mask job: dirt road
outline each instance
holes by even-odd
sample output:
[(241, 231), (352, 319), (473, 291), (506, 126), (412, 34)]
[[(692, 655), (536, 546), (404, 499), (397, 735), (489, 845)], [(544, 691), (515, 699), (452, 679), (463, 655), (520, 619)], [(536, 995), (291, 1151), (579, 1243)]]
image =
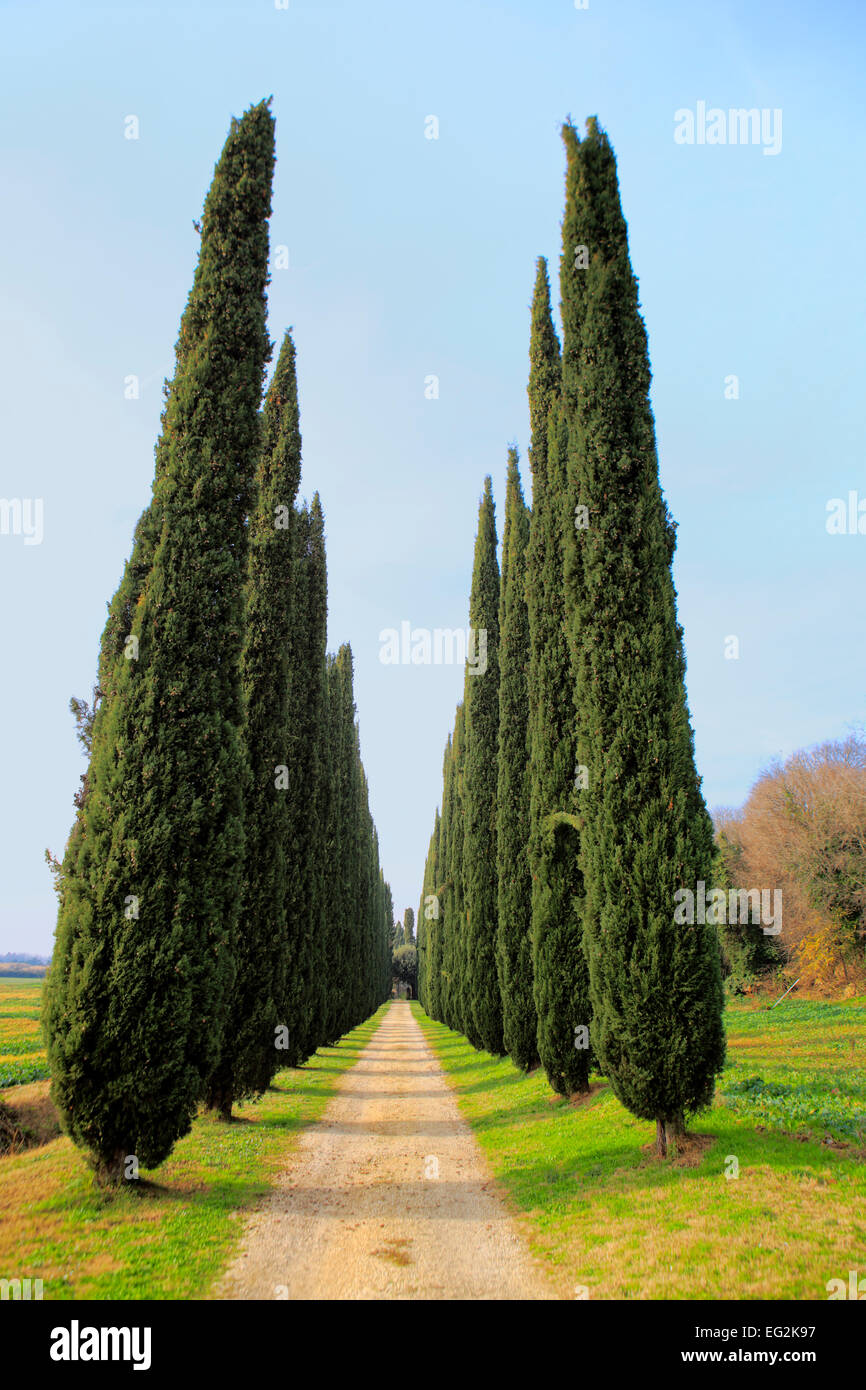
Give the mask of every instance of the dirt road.
[(354, 1068), (346, 1074), (321, 1120), (305, 1131), (274, 1191), (248, 1221), (240, 1254), (213, 1293), (224, 1299), (547, 1299), (556, 1297), (534, 1263), (492, 1185), (484, 1160), (407, 1002), (395, 1000)]

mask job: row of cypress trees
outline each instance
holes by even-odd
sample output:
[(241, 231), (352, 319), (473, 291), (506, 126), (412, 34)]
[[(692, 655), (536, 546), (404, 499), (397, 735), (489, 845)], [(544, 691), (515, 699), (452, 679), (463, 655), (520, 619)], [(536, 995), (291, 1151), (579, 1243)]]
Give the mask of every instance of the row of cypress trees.
[(594, 118), (582, 140), (570, 122), (563, 127), (567, 164), (560, 272), (562, 346), (553, 322), (546, 262), (538, 261), (531, 317), (529, 396), (532, 512), (522, 496), (516, 450), (509, 451), (501, 583), (489, 478), (481, 501), (470, 604), (470, 625), (488, 632), (485, 675), (466, 673), (464, 697), (445, 751), (442, 810), (437, 811), (425, 869), (419, 923), (419, 996), (427, 1012), (494, 1054), (508, 1055), (525, 1071), (541, 1061), (553, 1089), (563, 1094), (586, 1090), (594, 1066), (633, 1114), (656, 1121), (659, 1154), (684, 1129), (685, 1115), (709, 1103), (725, 1051), (718, 942), (711, 926), (674, 926), (675, 892), (712, 877), (714, 837), (697, 776), (685, 691), (685, 663), (671, 569), (676, 534), (659, 485), (646, 336), (630, 261), (613, 149)]
[(165, 1160), (203, 1102), (229, 1120), (234, 1102), (263, 1092), (283, 1065), (297, 1065), (371, 1014), (390, 992), (391, 895), (382, 874), (355, 722), (351, 650), (326, 654), (327, 588), (323, 514), (317, 493), (309, 505), (298, 504), (301, 452), (294, 344), (287, 332), (262, 408), (264, 374), (271, 352), (265, 313), (275, 123), (264, 101), (233, 122), (204, 205), (198, 265), (178, 337), (174, 378), (166, 387), (151, 503), (137, 525), (133, 548), (103, 630), (92, 718), (85, 737), (90, 756), (58, 880), (60, 900), (55, 948), (46, 986), (45, 1021), (54, 1100), (68, 1134), (88, 1153), (100, 1181), (113, 1185)]

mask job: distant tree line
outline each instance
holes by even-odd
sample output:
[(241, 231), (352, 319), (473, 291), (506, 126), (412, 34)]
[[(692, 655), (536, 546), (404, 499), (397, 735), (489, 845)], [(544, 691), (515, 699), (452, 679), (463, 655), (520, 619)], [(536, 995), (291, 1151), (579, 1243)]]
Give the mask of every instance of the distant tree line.
[(709, 1104), (725, 1053), (719, 941), (711, 925), (674, 925), (676, 890), (714, 876), (713, 826), (700, 792), (685, 694), (685, 664), (671, 572), (676, 533), (659, 485), (646, 335), (631, 267), (613, 150), (594, 118), (582, 140), (570, 122), (563, 129), (567, 164), (560, 275), (562, 342), (553, 323), (546, 262), (538, 261), (531, 317), (529, 386), (531, 509), (523, 498), (516, 448), (509, 449), (501, 571), (490, 477), (481, 497), (469, 607), (470, 627), (486, 638), (486, 667), (466, 670), (463, 697), (444, 753), (442, 798), (428, 849), (418, 921), (419, 993), (427, 1013), (494, 1055), (509, 1055), (522, 1070), (542, 1063), (552, 1087), (562, 1094), (586, 1091), (594, 1067), (634, 1115), (656, 1121), (659, 1154), (683, 1132), (686, 1116)]
[(132, 550), (103, 631), (93, 702), (73, 700), (72, 711), (90, 762), (75, 800), (77, 813), (56, 880), (60, 911), (43, 1006), (53, 1097), (67, 1133), (89, 1154), (99, 1180), (112, 1186), (164, 1161), (203, 1103), (228, 1121), (234, 1102), (265, 1092), (280, 1067), (296, 1066), (369, 1016), (390, 993), (392, 901), (381, 868), (355, 719), (352, 650), (326, 653), (327, 587), (323, 513), (318, 496), (299, 504), (301, 449), (294, 344), (287, 332), (262, 406), (265, 369), (272, 350), (265, 325), (274, 127), (268, 102), (234, 120), (205, 201), (198, 264), (177, 340), (174, 378), (165, 390), (152, 499), (136, 527)]
[(759, 924), (726, 921), (720, 926), (726, 975), (734, 989), (746, 988), (785, 967), (800, 984), (858, 992), (866, 980), (866, 735), (861, 731), (774, 762), (760, 775), (741, 809), (719, 809), (715, 814), (720, 863), (719, 883), (723, 888), (773, 892), (781, 910), (778, 932), (766, 933)]

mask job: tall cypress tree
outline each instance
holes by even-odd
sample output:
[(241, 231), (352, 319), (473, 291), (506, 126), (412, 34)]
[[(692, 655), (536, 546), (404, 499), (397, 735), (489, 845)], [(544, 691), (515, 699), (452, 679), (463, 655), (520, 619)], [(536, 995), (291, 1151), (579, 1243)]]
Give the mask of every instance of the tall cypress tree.
[[(570, 419), (568, 464), (569, 504), (580, 523), (567, 531), (566, 577), (569, 626), (575, 663), (579, 761), (588, 768), (588, 787), (580, 793), (584, 934), (591, 978), (593, 1046), (615, 1093), (633, 1114), (656, 1121), (659, 1153), (683, 1128), (685, 1114), (709, 1104), (724, 1055), (721, 976), (716, 932), (711, 925), (675, 925), (676, 892), (712, 878), (713, 834), (696, 773), (684, 682), (685, 664), (671, 572), (676, 533), (659, 485), (646, 334), (630, 262), (613, 150), (593, 119), (582, 142), (570, 124), (563, 129), (568, 161), (566, 216), (563, 223), (564, 394)], [(580, 246), (588, 249), (588, 263), (581, 267)]]
[(360, 1023), (373, 1012), (371, 981), (375, 946), (375, 878), (378, 868), (376, 834), (369, 808), (369, 787), (359, 754), (358, 809), (359, 863), (358, 916), (358, 943), (360, 959), (357, 974), (357, 991), (354, 1024)]
[(334, 944), (333, 1005), (333, 1030), (328, 1042), (335, 1042), (353, 1026), (352, 1012), (354, 1007), (353, 974), (358, 962), (357, 927), (359, 872), (359, 848), (356, 822), (358, 802), (356, 789), (358, 774), (357, 741), (353, 687), (353, 659), (350, 645), (342, 644), (334, 662), (335, 736), (333, 745), (334, 761), (333, 791), (335, 814), (334, 852), (331, 864), (332, 908), (337, 935)]
[(459, 720), (455, 718), (455, 728), (450, 737), (443, 773), (443, 835), (442, 840), (443, 870), (439, 896), (441, 900), (440, 995), (440, 1019), (449, 1027), (459, 1031), (462, 1014), (460, 994), (462, 980), (459, 962), (459, 935), (461, 923), (461, 881), (459, 870), (455, 875), (455, 860), (459, 864), (455, 844), (456, 836), (461, 832), (458, 793), (458, 763), (460, 752)]
[(434, 1017), (430, 995), (430, 956), (434, 933), (438, 920), (438, 902), (435, 896), (438, 867), (438, 848), (440, 833), (440, 813), (437, 807), (426, 860), (418, 919), (418, 982), (419, 1000), (428, 1016)]
[(498, 761), (499, 689), (499, 572), (492, 483), (488, 475), (480, 505), (470, 601), (470, 629), (474, 633), (476, 665), (467, 664), (464, 692), (466, 743), (464, 806), (463, 876), (467, 922), (465, 970), (471, 1004), (464, 1021), (470, 1041), (497, 1056), (504, 1053), (502, 1011), (496, 962), (498, 891), (496, 868), (496, 800)]
[(339, 982), (342, 963), (343, 886), (340, 880), (338, 856), (341, 839), (339, 781), (341, 730), (341, 678), (334, 654), (327, 652), (325, 663), (325, 736), (323, 746), (323, 777), (326, 794), (325, 800), (324, 871), (323, 894), (328, 908), (322, 919), (323, 995), (317, 1045), (333, 1044), (339, 1037), (338, 1020)]
[(449, 840), (451, 824), (451, 802), (448, 792), (454, 735), (449, 733), (443, 758), (443, 796), (436, 857), (436, 871), (431, 892), (435, 896), (438, 915), (431, 921), (428, 952), (428, 984), (431, 1007), (431, 1017), (442, 1022), (446, 1020), (445, 982), (449, 956), (447, 938), (450, 927), (450, 887)]
[(392, 892), (389, 884), (385, 882), (381, 867), (379, 873), (381, 906), (380, 910), (379, 955), (380, 962), (379, 977), (379, 1003), (386, 1001), (390, 995), (392, 983), (392, 965), (389, 938), (389, 924), (393, 918), (394, 909)]
[(582, 894), (575, 801), (576, 765), (575, 714), (569, 694), (575, 685), (566, 629), (563, 581), (563, 538), (565, 494), (565, 431), (560, 404), (560, 350), (552, 320), (546, 262), (539, 258), (533, 299), (529, 391), (533, 498), (527, 559), (527, 595), (530, 635), (529, 679), (530, 809), (529, 855), (532, 873), (532, 945), (538, 1052), (551, 1085), (560, 1095), (587, 1090), (591, 1059), (587, 1031), (590, 1021), (589, 978), (583, 950), (579, 903)]
[(257, 473), (257, 501), (251, 518), (248, 591), (242, 678), (245, 700), (245, 741), (251, 779), (246, 794), (246, 836), (244, 886), (236, 952), (236, 975), (229, 1006), (225, 1035), (231, 1039), (209, 1084), (209, 1102), (225, 1120), (231, 1118), (232, 1101), (264, 1092), (285, 1058), (277, 1046), (277, 1026), (281, 1023), (289, 952), (289, 933), (296, 932), (296, 919), (286, 923), (287, 852), (291, 820), (289, 751), (292, 737), (289, 697), (289, 661), (293, 614), (295, 497), (300, 480), (301, 448), (294, 343), (286, 332), (264, 406), (262, 451)]
[(443, 873), (447, 873), (447, 890), (443, 899), (446, 926), (444, 968), (448, 978), (448, 989), (443, 991), (443, 1020), (454, 1030), (472, 1036), (474, 1029), (471, 1008), (470, 980), (467, 971), (468, 936), (465, 895), (465, 793), (466, 747), (465, 703), (460, 701), (456, 710), (449, 769), (443, 793), (443, 807), (448, 806), (448, 832), (443, 851), (444, 862)]
[(516, 1066), (526, 1071), (537, 1062), (537, 1015), (534, 1002), (531, 939), (532, 884), (527, 850), (529, 833), (528, 702), (529, 624), (525, 588), (530, 516), (523, 497), (516, 448), (509, 449), (500, 600), (500, 659), (497, 815), (498, 924), (496, 947), (503, 1016), (503, 1042)]
[(308, 507), (303, 505), (295, 516), (294, 572), (295, 590), (289, 646), (289, 713), (291, 728), (288, 743), (289, 788), (286, 794), (289, 813), (285, 849), (287, 872), (285, 899), (288, 960), (281, 1018), (288, 1030), (288, 1046), (283, 1055), (285, 1065), (300, 1066), (324, 1040), (320, 1030), (325, 1001), (324, 921), (329, 908), (325, 893), (328, 802), (326, 671), (327, 616), (327, 578), (323, 513), (318, 492)]
[[(137, 537), (136, 565), (143, 572), (149, 544), (153, 561), (140, 586), (123, 650), (106, 675), (107, 690), (94, 725), (87, 793), (65, 865), (55, 953), (46, 999), (46, 1028), (55, 1102), (70, 1136), (89, 1151), (101, 1181), (119, 1183), (133, 1155), (143, 1166), (159, 1165), (186, 1131), (219, 1058), (231, 982), (244, 852), (242, 791), (245, 778), (240, 677), (249, 514), (259, 442), (258, 410), (269, 347), (265, 324), (269, 218), (274, 151), (273, 118), (263, 102), (233, 123), (205, 203), (199, 263), (182, 322), (174, 376), (163, 417), (152, 506)], [(132, 604), (137, 584), (128, 582), (124, 604), (113, 605), (116, 638), (123, 633), (123, 607)]]

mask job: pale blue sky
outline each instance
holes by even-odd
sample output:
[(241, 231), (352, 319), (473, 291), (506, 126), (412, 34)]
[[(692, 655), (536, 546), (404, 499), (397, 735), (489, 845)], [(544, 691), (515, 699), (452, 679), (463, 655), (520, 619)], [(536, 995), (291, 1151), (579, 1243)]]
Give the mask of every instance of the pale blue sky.
[[(196, 259), (196, 219), (231, 117), (271, 93), (278, 137), (271, 243), (289, 245), (290, 269), (273, 271), (270, 337), (295, 327), (305, 456), (302, 492), (321, 490), (328, 534), (331, 645), (353, 643), (361, 737), (384, 864), (398, 911), (416, 903), (440, 782), (442, 750), (463, 685), (458, 668), (381, 665), (378, 632), (408, 619), (415, 627), (465, 627), (477, 503), (485, 473), (492, 472), (500, 525), (508, 442), (526, 454), (529, 303), (537, 254), (550, 257), (556, 295), (563, 188), (562, 119), (597, 114), (617, 150), (622, 196), (650, 341), (662, 484), (680, 529), (675, 575), (686, 638), (690, 708), (708, 804), (738, 804), (768, 758), (843, 733), (864, 714), (866, 536), (828, 536), (826, 501), (866, 487), (861, 400), (864, 376), (864, 11), (857, 1), (694, 4), (694, 0), (595, 0), (582, 12), (570, 0), (290, 2), (57, 4), (5, 2), (0, 8), (2, 145), (2, 497), (44, 499), (43, 543), (0, 534), (4, 742), (0, 877), (0, 950), (49, 951), (56, 909), (42, 850), (63, 851), (82, 762), (67, 707), (70, 694), (90, 695), (103, 617), (150, 489), (162, 391)], [(706, 106), (782, 109), (782, 148), (675, 144), (675, 111)], [(124, 377), (141, 377), (141, 399), (124, 400)], [(739, 375), (740, 400), (724, 400), (725, 376)], [(140, 140), (124, 140), (124, 117), (139, 117)], [(440, 399), (424, 399), (426, 375), (440, 376)], [(724, 660), (727, 635), (740, 637), (740, 660)], [(439, 140), (424, 137), (428, 114), (439, 117)]]

